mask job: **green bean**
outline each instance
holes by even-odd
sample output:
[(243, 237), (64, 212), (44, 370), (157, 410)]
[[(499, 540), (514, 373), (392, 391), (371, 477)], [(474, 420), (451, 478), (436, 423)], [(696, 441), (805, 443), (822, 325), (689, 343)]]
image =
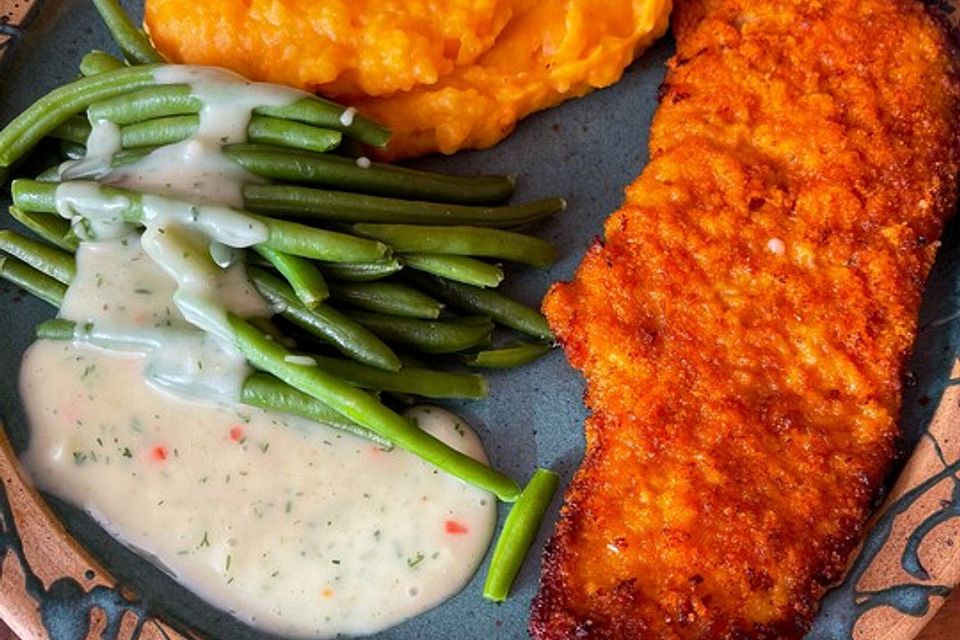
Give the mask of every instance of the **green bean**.
[(347, 109), (335, 103), (312, 96), (281, 107), (259, 107), (253, 112), (257, 115), (262, 115), (337, 130), (364, 144), (379, 148), (385, 147), (390, 137), (390, 131), (371, 120), (357, 114), (354, 109)]
[(252, 173), (269, 178), (317, 184), (341, 190), (442, 202), (470, 204), (500, 202), (513, 193), (514, 185), (512, 179), (496, 176), (469, 177), (451, 176), (421, 171), (380, 163), (372, 163), (366, 168), (359, 167), (356, 161), (335, 155), (304, 152), (293, 152), (268, 146), (248, 144), (234, 144), (223, 147), (225, 155)]
[(72, 321), (57, 318), (39, 322), (35, 327), (35, 335), (37, 339), (45, 339), (63, 341), (74, 339), (76, 330), (76, 323)]
[(55, 89), (37, 101), (10, 122), (0, 133), (0, 167), (10, 167), (44, 137), (72, 116), (82, 112), (94, 102), (125, 94), (154, 83), (153, 75), (156, 65), (146, 65), (120, 69), (80, 79)]
[(199, 116), (195, 114), (188, 114), (145, 120), (126, 125), (121, 127), (121, 146), (126, 149), (136, 149), (146, 147), (155, 147), (179, 142), (195, 134), (199, 128)]
[(331, 279), (349, 282), (366, 282), (375, 281), (389, 276), (401, 271), (402, 266), (396, 258), (387, 260), (365, 263), (320, 263), (321, 272)]
[(496, 544), (482, 591), (485, 599), (501, 603), (509, 594), (510, 589), (536, 537), (545, 513), (549, 506), (558, 484), (558, 476), (547, 469), (538, 468), (510, 510)]
[(481, 399), (487, 396), (487, 385), (483, 377), (475, 374), (460, 374), (417, 367), (405, 366), (397, 372), (392, 372), (344, 359), (321, 356), (312, 356), (318, 367), (352, 384), (363, 388), (398, 393), (414, 394), (419, 396), (438, 399), (444, 398), (455, 399)]
[(546, 344), (518, 344), (507, 347), (497, 349), (481, 351), (466, 358), (465, 362), (470, 366), (482, 368), (510, 368), (522, 366), (536, 360), (550, 351), (552, 347)]
[(497, 287), (505, 277), (501, 267), (472, 258), (463, 256), (437, 255), (409, 253), (401, 256), (402, 263), (414, 270), (420, 271), (451, 280), (480, 287)]
[(284, 253), (327, 262), (361, 263), (377, 261), (390, 258), (391, 254), (389, 247), (379, 242), (370, 243), (366, 240), (352, 235), (319, 229), (295, 223), (267, 218), (259, 218), (269, 226), (270, 236), (264, 246)]
[(81, 60), (80, 71), (83, 76), (90, 76), (120, 69), (125, 67), (125, 63), (108, 53), (98, 50), (94, 50), (85, 55)]
[(339, 144), (343, 135), (338, 131), (288, 120), (260, 115), (253, 115), (248, 126), (247, 135), (250, 141), (257, 144), (274, 145), (281, 148), (296, 149), (321, 153), (335, 149)]
[(354, 422), (379, 434), (396, 445), (418, 456), (442, 470), (470, 484), (494, 493), (502, 500), (509, 502), (517, 498), (520, 490), (513, 480), (492, 468), (450, 447), (384, 406), (371, 395), (341, 380), (317, 367), (305, 366), (289, 362), (287, 358), (292, 354), (277, 343), (269, 341), (242, 319), (232, 314), (228, 314), (228, 321), (233, 333), (236, 346), (253, 366), (274, 375), (286, 383), (320, 401)]
[(290, 185), (271, 185), (249, 184), (244, 186), (244, 205), (251, 210), (286, 217), (305, 218), (337, 222), (374, 222), (420, 224), (466, 224), (495, 227), (512, 227), (536, 221), (565, 208), (565, 201), (560, 198), (545, 199), (523, 204), (494, 207), (461, 205), (409, 200)]
[(400, 361), (393, 351), (372, 332), (353, 320), (326, 304), (318, 304), (314, 309), (309, 309), (302, 305), (290, 287), (278, 278), (261, 269), (249, 267), (248, 274), (261, 295), (276, 308), (281, 316), (325, 341), (347, 356), (375, 367), (397, 372), (401, 367)]
[(83, 116), (77, 115), (68, 119), (49, 134), (51, 137), (76, 143), (85, 145), (92, 128), (89, 122)]
[[(324, 152), (336, 147), (342, 138), (340, 132), (275, 118), (253, 115), (247, 128), (247, 138), (253, 142), (320, 152)], [(199, 115), (190, 114), (145, 120), (121, 127), (122, 146), (126, 149), (159, 146), (179, 142), (197, 133), (199, 129)]]
[(22, 236), (11, 230), (0, 230), (0, 249), (8, 254), (30, 266), (64, 284), (69, 284), (76, 272), (75, 259), (71, 254), (49, 246), (44, 243)]
[(39, 214), (24, 211), (13, 206), (8, 209), (12, 217), (32, 232), (44, 240), (66, 251), (75, 252), (79, 246), (79, 241), (72, 233), (69, 222), (59, 217), (43, 213)]
[(121, 126), (148, 120), (170, 116), (197, 114), (203, 106), (201, 99), (193, 95), (191, 87), (185, 84), (176, 84), (158, 85), (154, 82), (149, 82), (146, 86), (122, 95), (113, 96), (90, 104), (86, 112), (90, 121), (107, 120)]
[(452, 306), (468, 312), (488, 316), (498, 323), (526, 334), (544, 340), (553, 340), (553, 335), (544, 316), (537, 311), (497, 292), (419, 274), (410, 274), (409, 278), (414, 284)]
[(280, 272), (291, 286), (296, 296), (307, 308), (312, 309), (328, 298), (330, 293), (326, 283), (321, 273), (314, 263), (301, 257), (288, 255), (262, 246), (254, 249)]
[(11, 194), (15, 207), (23, 211), (41, 213), (57, 213), (55, 193), (58, 185), (54, 183), (44, 183), (23, 179), (16, 179), (11, 184)]
[(369, 283), (338, 284), (330, 286), (334, 298), (359, 308), (395, 316), (424, 319), (435, 319), (439, 317), (443, 305), (424, 293), (410, 287), (394, 282), (373, 282)]
[[(238, 215), (251, 216), (267, 226), (269, 236), (262, 246), (287, 254), (332, 262), (360, 262), (375, 261), (389, 257), (389, 248), (384, 244), (342, 233), (318, 229), (291, 222), (269, 219), (239, 210), (235, 210)], [(56, 194), (59, 185), (18, 178), (12, 183), (11, 188), (14, 204), (27, 211), (57, 213)], [(124, 198), (127, 202), (126, 208), (118, 212), (126, 222), (142, 224), (144, 214), (143, 207), (143, 194), (134, 191), (101, 185), (96, 188), (104, 198)], [(175, 203), (175, 199), (152, 195), (154, 201), (168, 204)]]
[(493, 329), (493, 325), (488, 319), (482, 318), (465, 322), (420, 320), (363, 312), (352, 312), (349, 316), (369, 329), (375, 334), (387, 341), (412, 347), (424, 353), (443, 354), (457, 352), (484, 344), (488, 339)]
[(272, 375), (263, 373), (254, 373), (247, 377), (242, 388), (240, 401), (244, 404), (282, 413), (292, 414), (340, 429), (374, 442), (386, 449), (392, 449), (392, 443), (374, 432), (358, 425), (312, 397), (285, 384)]
[(540, 238), (497, 229), (463, 226), (434, 226), (412, 225), (370, 224), (353, 224), (353, 231), (359, 235), (383, 241), (398, 253), (423, 253), (473, 256), (504, 259), (542, 267), (550, 265), (556, 258), (556, 251), (553, 246)]
[(92, 0), (114, 39), (128, 61), (134, 64), (143, 64), (163, 62), (162, 56), (154, 49), (149, 40), (143, 32), (136, 28), (117, 0)]
[(66, 286), (58, 281), (23, 262), (11, 256), (0, 254), (0, 278), (4, 279), (15, 284), (25, 291), (58, 308), (61, 306), (66, 292)]
[[(90, 105), (88, 116), (92, 122), (104, 118), (119, 125), (126, 125), (146, 120), (199, 113), (203, 102), (192, 93), (190, 86), (185, 84), (153, 85), (129, 94), (122, 99), (107, 99)], [(357, 116), (345, 125), (344, 107), (310, 95), (284, 107), (258, 107), (253, 110), (253, 115), (266, 116), (338, 131), (375, 147), (383, 147), (389, 138), (389, 131), (367, 119)]]

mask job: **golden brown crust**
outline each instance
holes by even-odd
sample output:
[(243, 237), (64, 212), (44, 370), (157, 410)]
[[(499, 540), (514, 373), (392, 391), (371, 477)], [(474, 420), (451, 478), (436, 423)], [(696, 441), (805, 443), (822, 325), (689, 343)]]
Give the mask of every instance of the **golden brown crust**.
[(945, 36), (919, 3), (905, 0), (683, 0), (674, 15), (677, 45), (650, 136), (651, 162), (627, 192), (625, 204), (606, 222), (604, 242), (590, 249), (572, 283), (554, 285), (543, 306), (571, 362), (588, 377), (587, 451), (544, 559), (541, 590), (534, 602), (530, 632), (537, 638), (801, 638), (826, 587), (841, 574), (895, 451), (902, 369), (913, 339), (923, 283), (932, 264), (942, 223), (956, 205), (958, 91)]

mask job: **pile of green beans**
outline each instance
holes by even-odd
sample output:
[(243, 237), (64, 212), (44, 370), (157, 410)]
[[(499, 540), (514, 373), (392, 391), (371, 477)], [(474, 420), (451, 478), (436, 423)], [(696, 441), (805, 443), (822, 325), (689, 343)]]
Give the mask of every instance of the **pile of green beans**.
[[(472, 369), (520, 367), (551, 351), (553, 337), (543, 315), (495, 290), (505, 278), (501, 260), (545, 268), (557, 258), (550, 243), (515, 230), (564, 210), (561, 197), (508, 205), (516, 183), (510, 176), (450, 176), (356, 158), (356, 148), (384, 148), (390, 132), (337, 104), (307, 95), (291, 104), (253, 108), (243, 143), (220, 143), (222, 154), (251, 177), (242, 187), (242, 208), (235, 211), (267, 229), (266, 238), (247, 251), (247, 272), (254, 287), (276, 312), (273, 318), (247, 319), (229, 315), (227, 332), (256, 372), (245, 381), (241, 403), (307, 417), (373, 440), (384, 447), (401, 446), (460, 479), (517, 503), (510, 518), (539, 522), (553, 486), (540, 471), (522, 495), (515, 481), (423, 432), (382, 402), (384, 398), (481, 399), (487, 395), (487, 381)], [(55, 140), (63, 159), (83, 158), (94, 123), (106, 120), (118, 126), (120, 146), (107, 170), (122, 170), (158, 149), (197, 136), (203, 103), (188, 84), (158, 84), (154, 74), (164, 63), (145, 35), (132, 24), (116, 0), (93, 0), (123, 53), (125, 62), (99, 50), (87, 54), (80, 65), (81, 78), (48, 93), (0, 130), (0, 175), (5, 179), (43, 140)], [(37, 239), (9, 230), (0, 231), (0, 276), (58, 308), (76, 271), (74, 254), (94, 224), (57, 215), (57, 188), (65, 182), (79, 179), (95, 181), (102, 176), (85, 174), (82, 165), (53, 167), (36, 178), (13, 180), (11, 216)], [(168, 195), (140, 192), (99, 183), (99, 196), (124, 204), (119, 216), (134, 227), (144, 224), (146, 195), (171, 206), (203, 207)], [(506, 534), (523, 540), (497, 564), (491, 598), (504, 597), (535, 530), (510, 523)], [(74, 340), (95, 328), (54, 319), (37, 326), (40, 339)], [(468, 368), (450, 372), (448, 365)]]

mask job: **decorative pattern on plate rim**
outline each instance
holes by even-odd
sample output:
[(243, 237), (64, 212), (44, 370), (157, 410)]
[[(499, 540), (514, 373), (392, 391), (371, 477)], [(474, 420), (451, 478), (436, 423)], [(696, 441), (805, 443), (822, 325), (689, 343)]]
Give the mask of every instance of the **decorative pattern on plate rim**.
[(6, 55), (10, 52), (23, 33), (23, 29), (31, 12), (41, 0), (0, 0), (0, 64)]

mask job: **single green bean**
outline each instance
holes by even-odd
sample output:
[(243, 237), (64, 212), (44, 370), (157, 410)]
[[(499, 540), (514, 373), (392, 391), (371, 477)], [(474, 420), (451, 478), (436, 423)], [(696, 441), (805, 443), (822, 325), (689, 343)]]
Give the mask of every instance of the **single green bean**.
[(550, 198), (522, 204), (495, 207), (460, 205), (402, 199), (299, 186), (247, 184), (243, 191), (245, 206), (249, 210), (294, 218), (305, 218), (336, 222), (374, 222), (416, 224), (465, 224), (494, 227), (514, 227), (539, 220), (565, 208), (565, 201), (560, 198)]
[(252, 115), (246, 134), (250, 142), (259, 144), (272, 145), (282, 148), (302, 150), (321, 153), (335, 149), (341, 142), (342, 134), (338, 131), (288, 120), (260, 115)]
[(137, 149), (145, 147), (153, 147), (171, 144), (181, 141), (195, 134), (199, 128), (199, 116), (195, 114), (188, 114), (145, 120), (126, 125), (121, 127), (121, 146), (126, 149)]
[(163, 57), (154, 49), (146, 35), (134, 25), (125, 11), (117, 0), (92, 0), (114, 39), (128, 61), (134, 64), (143, 64), (163, 62)]
[(58, 281), (23, 262), (11, 256), (0, 254), (0, 277), (16, 285), (31, 294), (58, 308), (61, 306), (66, 292), (66, 286)]
[(299, 301), (291, 288), (284, 282), (266, 271), (250, 266), (248, 274), (261, 295), (276, 308), (278, 313), (283, 317), (320, 338), (344, 354), (366, 364), (391, 371), (398, 371), (401, 367), (401, 362), (393, 351), (377, 337), (375, 333), (326, 304), (319, 304), (312, 309), (308, 309)]
[(277, 343), (269, 341), (241, 318), (228, 313), (228, 320), (238, 349), (254, 367), (272, 374), (291, 386), (326, 404), (339, 413), (360, 425), (377, 433), (402, 448), (411, 452), (444, 471), (470, 484), (491, 492), (501, 500), (509, 502), (517, 498), (520, 489), (515, 482), (500, 472), (452, 448), (386, 407), (365, 391), (360, 390), (315, 366), (305, 366), (289, 362), (288, 356), (293, 355)]
[(391, 252), (388, 246), (379, 242), (371, 243), (367, 240), (352, 235), (319, 229), (296, 223), (266, 218), (259, 218), (268, 225), (270, 236), (264, 246), (284, 253), (327, 262), (362, 263), (379, 261), (391, 258)]
[[(89, 106), (88, 117), (93, 121), (107, 119), (119, 125), (125, 125), (146, 120), (199, 113), (203, 102), (192, 93), (190, 86), (185, 84), (153, 85), (129, 94), (122, 99), (105, 99)], [(253, 115), (267, 116), (327, 129), (333, 129), (375, 147), (383, 147), (389, 138), (389, 131), (369, 120), (358, 116), (352, 119), (344, 117), (345, 107), (310, 95), (284, 107), (258, 107), (253, 110)]]
[(466, 358), (465, 362), (470, 366), (481, 368), (510, 368), (522, 366), (536, 360), (550, 351), (552, 347), (546, 344), (519, 344), (501, 348), (481, 351)]
[(425, 353), (442, 354), (453, 353), (481, 345), (487, 341), (493, 329), (493, 325), (488, 319), (482, 318), (465, 322), (425, 320), (419, 320), (358, 311), (350, 314), (352, 318), (388, 342), (404, 345)]
[(38, 241), (28, 238), (8, 229), (0, 230), (0, 249), (8, 254), (47, 275), (64, 284), (69, 284), (76, 272), (75, 260), (73, 255)]
[(389, 244), (396, 253), (427, 253), (495, 258), (514, 261), (540, 267), (549, 266), (556, 258), (556, 251), (553, 246), (540, 238), (497, 229), (463, 226), (435, 226), (413, 225), (371, 224), (354, 224), (352, 230), (359, 235), (376, 239)]
[(509, 594), (510, 589), (535, 539), (558, 484), (558, 478), (556, 474), (546, 469), (538, 468), (510, 510), (496, 544), (482, 591), (485, 599), (501, 603)]
[(336, 155), (304, 152), (294, 152), (269, 146), (248, 144), (234, 144), (223, 147), (225, 155), (252, 173), (266, 177), (294, 182), (319, 184), (341, 190), (421, 200), (469, 204), (482, 204), (499, 202), (509, 197), (515, 186), (510, 178), (494, 176), (469, 177), (453, 176), (415, 170), (388, 164), (372, 163), (364, 169), (356, 161)]
[(125, 67), (125, 63), (117, 58), (108, 53), (98, 50), (94, 50), (85, 55), (81, 60), (80, 71), (83, 76), (90, 76), (120, 69)]
[(108, 120), (120, 126), (170, 116), (198, 114), (202, 107), (202, 101), (192, 93), (191, 86), (184, 84), (174, 84), (160, 85), (150, 82), (145, 86), (121, 95), (112, 96), (92, 103), (87, 110), (87, 115), (90, 121)]
[(356, 113), (355, 109), (347, 108), (332, 102), (311, 96), (282, 107), (259, 107), (254, 111), (255, 115), (262, 115), (337, 130), (358, 141), (373, 147), (381, 148), (385, 147), (390, 137), (390, 131), (377, 123)]
[(11, 184), (11, 195), (15, 207), (23, 211), (39, 213), (57, 213), (55, 192), (58, 184), (21, 179), (16, 179)]
[(55, 89), (38, 100), (15, 118), (0, 132), (0, 167), (10, 167), (43, 138), (72, 116), (82, 112), (94, 102), (125, 94), (154, 83), (153, 73), (156, 65), (128, 67), (80, 79)]
[(504, 277), (503, 269), (499, 266), (464, 256), (437, 255), (409, 253), (401, 256), (402, 264), (413, 269), (458, 282), (479, 287), (497, 287), (502, 281)]
[(58, 318), (39, 322), (35, 327), (35, 335), (37, 339), (45, 339), (62, 341), (69, 340), (73, 340), (75, 336), (76, 326), (75, 322)]
[(78, 144), (85, 145), (92, 128), (88, 120), (82, 116), (76, 115), (68, 119), (49, 134), (50, 136), (58, 139), (65, 140)]
[(57, 216), (52, 216), (45, 213), (38, 214), (24, 211), (13, 206), (8, 209), (12, 217), (25, 227), (42, 239), (66, 251), (75, 252), (79, 246), (79, 241), (72, 233), (69, 222)]
[(389, 276), (401, 271), (402, 265), (395, 257), (387, 260), (365, 263), (320, 263), (320, 269), (328, 278), (348, 282), (366, 282), (375, 281)]
[(261, 246), (254, 249), (280, 272), (291, 286), (296, 296), (307, 308), (312, 309), (328, 298), (330, 294), (328, 287), (321, 273), (314, 263), (304, 258), (289, 255)]
[[(319, 152), (329, 151), (339, 144), (342, 134), (337, 131), (270, 117), (254, 115), (250, 120), (247, 130), (247, 138), (253, 142)], [(199, 115), (190, 114), (146, 120), (127, 125), (121, 128), (121, 136), (122, 146), (126, 149), (159, 146), (179, 142), (197, 133), (199, 129)]]
[[(234, 210), (237, 215), (249, 216), (267, 225), (268, 237), (262, 246), (287, 254), (332, 262), (358, 262), (377, 261), (389, 257), (389, 248), (381, 243), (342, 233), (323, 230), (287, 221), (274, 220), (239, 210)], [(11, 189), (14, 205), (26, 211), (57, 213), (57, 184), (39, 182), (34, 180), (19, 179), (12, 182)], [(99, 194), (108, 199), (125, 198), (127, 207), (117, 212), (126, 222), (142, 224), (144, 214), (143, 207), (144, 194), (130, 190), (101, 185), (97, 187)], [(188, 206), (192, 205), (166, 197), (151, 195), (152, 199), (167, 206), (179, 205)]]
[(497, 323), (543, 340), (552, 341), (554, 338), (546, 318), (539, 312), (498, 292), (428, 276), (410, 273), (408, 278), (417, 286), (452, 306), (465, 311), (490, 317)]
[(359, 308), (389, 315), (411, 318), (428, 319), (437, 319), (444, 305), (429, 296), (413, 288), (395, 282), (371, 282), (367, 283), (335, 284), (330, 286), (333, 298)]
[(366, 389), (408, 394), (437, 399), (481, 399), (487, 396), (487, 383), (482, 376), (474, 374), (455, 373), (418, 367), (405, 366), (397, 372), (386, 371), (350, 360), (321, 356), (312, 356), (319, 367), (352, 384)]
[(292, 414), (340, 429), (374, 442), (386, 449), (392, 449), (392, 443), (374, 432), (360, 426), (336, 412), (325, 404), (308, 395), (289, 386), (270, 374), (254, 373), (247, 377), (242, 388), (240, 401), (244, 404), (282, 413)]

